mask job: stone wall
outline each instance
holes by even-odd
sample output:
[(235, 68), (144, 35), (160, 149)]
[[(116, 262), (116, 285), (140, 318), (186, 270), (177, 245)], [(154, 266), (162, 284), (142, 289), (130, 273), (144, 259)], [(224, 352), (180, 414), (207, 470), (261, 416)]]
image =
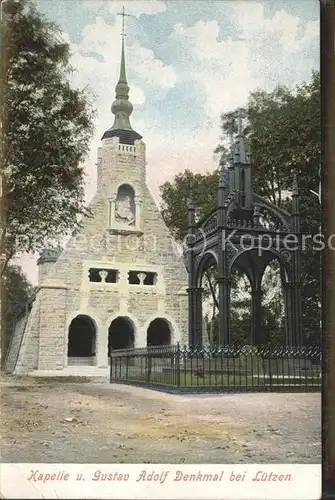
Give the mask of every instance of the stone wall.
[[(105, 366), (107, 362), (108, 329), (112, 320), (119, 316), (127, 316), (134, 322), (136, 331), (135, 343), (137, 347), (146, 345), (146, 329), (155, 317), (165, 318), (173, 330), (173, 342), (187, 343), (187, 296), (185, 292), (187, 281), (186, 269), (145, 181), (145, 144), (141, 141), (135, 141), (135, 147), (130, 151), (120, 151), (117, 137), (105, 140), (98, 152), (98, 184), (97, 191), (90, 205), (92, 216), (83, 220), (83, 228), (71, 238), (55, 264), (40, 271), (41, 275), (40, 291), (32, 312), (30, 325), (26, 333), (18, 366), (18, 371), (27, 368), (45, 370), (62, 369), (67, 362), (67, 340), (69, 324), (79, 314), (85, 314), (91, 317), (96, 326), (97, 346), (97, 366)], [(125, 182), (131, 185), (139, 202), (140, 225), (133, 232), (130, 227), (120, 231), (110, 226), (109, 214), (111, 197), (115, 195), (119, 186)], [(90, 282), (88, 276), (89, 268), (118, 270), (118, 283)], [(127, 274), (131, 270), (157, 273), (157, 280), (154, 285), (128, 285)], [(50, 286), (50, 281), (57, 280), (62, 286)]]
[(40, 306), (39, 293), (37, 292), (36, 298), (32, 306), (23, 336), (21, 346), (14, 373), (21, 374), (29, 373), (31, 371), (37, 369), (38, 365), (39, 337), (39, 328)]
[(9, 347), (8, 354), (6, 362), (5, 370), (10, 373), (14, 373), (16, 365), (23, 337), (26, 327), (29, 316), (29, 312), (25, 312), (27, 313), (21, 315), (18, 319), (13, 332), (12, 335)]
[(64, 337), (64, 329), (66, 321), (66, 311), (65, 307), (66, 301), (66, 287), (60, 283), (56, 284), (49, 283), (44, 285), (40, 292), (39, 338), (38, 365), (38, 370), (60, 370), (64, 368), (66, 356), (66, 349), (67, 343)]

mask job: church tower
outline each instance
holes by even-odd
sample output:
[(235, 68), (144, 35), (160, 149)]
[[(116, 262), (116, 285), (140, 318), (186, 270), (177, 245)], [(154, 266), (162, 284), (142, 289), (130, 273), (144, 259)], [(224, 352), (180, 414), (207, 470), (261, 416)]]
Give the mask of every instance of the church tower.
[(114, 115), (114, 122), (112, 127), (104, 132), (102, 139), (102, 145), (98, 152), (98, 161), (97, 184), (99, 193), (108, 198), (108, 229), (111, 234), (143, 234), (142, 207), (142, 201), (146, 183), (146, 164), (145, 145), (140, 134), (134, 131), (130, 123), (130, 116), (133, 111), (133, 106), (129, 99), (129, 88), (126, 77), (126, 72), (124, 38), (124, 26), (122, 36), (120, 74), (115, 90), (116, 94), (111, 110)]
[(8, 358), (7, 370), (16, 373), (37, 373), (88, 375), (107, 375), (111, 349), (182, 343), (187, 343), (187, 274), (182, 257), (165, 224), (146, 182), (146, 148), (141, 135), (132, 128), (130, 121), (133, 107), (129, 99), (129, 88), (126, 76), (126, 60), (124, 37), (124, 23), (122, 23), (121, 63), (115, 98), (111, 108), (114, 119), (113, 126), (104, 132), (98, 149), (97, 172), (97, 190), (89, 206), (91, 215), (82, 221), (82, 227), (70, 240), (62, 252), (44, 251), (39, 260), (39, 283), (34, 302), (19, 320), (14, 332)]

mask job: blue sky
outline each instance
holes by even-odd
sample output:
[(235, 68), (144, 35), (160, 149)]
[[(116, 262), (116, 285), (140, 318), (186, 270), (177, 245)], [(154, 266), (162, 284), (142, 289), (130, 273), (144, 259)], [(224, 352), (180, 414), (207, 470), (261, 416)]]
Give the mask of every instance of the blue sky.
[[(123, 7), (133, 16), (126, 19), (126, 49), (127, 71), (134, 111), (132, 118), (133, 126), (143, 135), (148, 151), (148, 183), (157, 197), (158, 191), (155, 163), (157, 154), (169, 157), (169, 168), (164, 167), (165, 176), (170, 179), (180, 168), (180, 154), (192, 152), (192, 167), (206, 169), (214, 168), (212, 153), (218, 139), (220, 114), (245, 103), (250, 92), (258, 88), (272, 90), (278, 83), (293, 86), (310, 78), (311, 70), (319, 67), (319, 2), (315, 0), (272, 0), (260, 1), (218, 0), (214, 1), (196, 0), (133, 0), (121, 2), (112, 0), (37, 0), (40, 9), (59, 25), (73, 52), (72, 63), (76, 70), (73, 83), (80, 87), (88, 85), (94, 96), (94, 102), (98, 112), (95, 137), (92, 143), (92, 151), (87, 166), (89, 198), (94, 190), (95, 172), (89, 165), (95, 162), (95, 151), (104, 130), (114, 122), (110, 110), (119, 68), (121, 18), (117, 14)], [(174, 159), (168, 154), (174, 150)], [(185, 156), (182, 163), (188, 163)], [(180, 153), (176, 158), (176, 148)]]
[[(113, 0), (36, 0), (39, 9), (60, 26), (64, 39), (70, 43), (72, 54), (71, 62), (74, 68), (73, 85), (80, 87), (89, 86), (97, 112), (96, 131), (85, 167), (87, 178), (87, 199), (92, 198), (96, 185), (96, 150), (103, 132), (114, 123), (110, 108), (114, 98), (114, 90), (119, 71), (121, 18), (116, 15), (123, 7), (133, 16), (126, 19), (126, 58), (128, 82), (130, 86), (130, 99), (134, 106), (131, 123), (142, 136), (147, 146), (147, 177), (149, 186), (157, 200), (160, 186), (165, 180), (172, 180), (176, 173), (187, 168), (197, 171), (211, 171), (216, 165), (212, 154), (220, 135), (219, 120), (220, 114), (245, 104), (249, 93), (259, 88), (269, 90), (280, 84), (292, 87), (310, 78), (312, 70), (319, 68), (319, 0), (267, 0), (263, 2), (255, 0), (242, 1), (238, 0), (133, 0), (121, 2)], [(24, 267), (31, 279), (35, 282), (36, 270), (33, 258), (24, 260)]]

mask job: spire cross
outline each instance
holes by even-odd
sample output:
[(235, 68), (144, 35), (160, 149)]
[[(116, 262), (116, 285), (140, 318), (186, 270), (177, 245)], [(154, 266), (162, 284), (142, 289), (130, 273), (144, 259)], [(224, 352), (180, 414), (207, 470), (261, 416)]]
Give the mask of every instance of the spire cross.
[(130, 14), (126, 14), (125, 12), (124, 5), (123, 8), (122, 13), (120, 13), (116, 14), (122, 16), (122, 29), (121, 36), (124, 37), (126, 36), (125, 31), (125, 17), (132, 17), (132, 15)]

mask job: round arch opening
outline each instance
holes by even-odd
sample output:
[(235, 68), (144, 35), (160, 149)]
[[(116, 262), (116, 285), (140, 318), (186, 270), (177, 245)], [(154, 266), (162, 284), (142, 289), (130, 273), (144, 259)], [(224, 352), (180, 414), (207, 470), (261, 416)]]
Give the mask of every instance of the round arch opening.
[(172, 334), (170, 325), (166, 319), (162, 318), (155, 318), (149, 325), (147, 331), (147, 346), (153, 346), (170, 345), (171, 343)]
[(96, 344), (96, 329), (94, 321), (88, 315), (78, 315), (71, 321), (68, 332), (68, 345), (67, 349), (68, 363), (70, 365), (76, 365), (81, 364), (86, 365), (90, 365), (94, 364), (96, 353), (95, 354)]
[(135, 336), (134, 325), (132, 321), (127, 317), (118, 317), (112, 321), (109, 327), (108, 334), (108, 354), (109, 358), (112, 350), (125, 349), (134, 347)]
[(215, 269), (217, 270), (218, 269), (217, 258), (215, 254), (211, 252), (206, 252), (202, 257), (197, 267), (196, 272), (196, 283), (198, 287), (202, 287), (202, 286), (204, 275), (209, 268)]

